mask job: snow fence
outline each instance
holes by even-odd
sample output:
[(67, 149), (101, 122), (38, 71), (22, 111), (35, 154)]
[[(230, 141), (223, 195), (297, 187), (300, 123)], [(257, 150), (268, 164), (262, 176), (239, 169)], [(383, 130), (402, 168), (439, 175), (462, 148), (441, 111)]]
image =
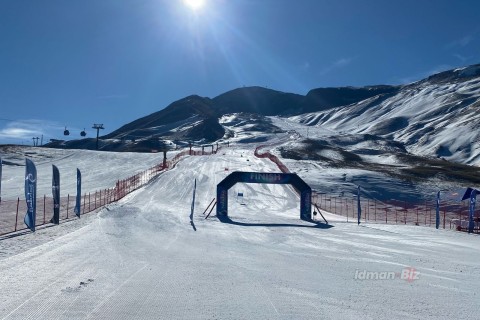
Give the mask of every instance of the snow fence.
[[(114, 187), (83, 193), (81, 201), (80, 214), (84, 214), (96, 211), (96, 210), (121, 199), (130, 193), (146, 185), (154, 178), (164, 171), (174, 167), (184, 156), (198, 156), (215, 154), (219, 149), (211, 152), (201, 151), (189, 150), (181, 151), (171, 159), (149, 168), (132, 176), (117, 181)], [(3, 235), (22, 230), (27, 228), (23, 221), (27, 206), (23, 197), (19, 197), (15, 200), (1, 200), (0, 205), (0, 235)], [(44, 195), (36, 198), (37, 205), (35, 226), (40, 226), (49, 224), (52, 217), (54, 208), (53, 197)], [(77, 218), (73, 211), (76, 199), (75, 195), (68, 195), (60, 198), (60, 221)]]
[[(420, 203), (411, 203), (404, 201), (382, 201), (374, 199), (368, 199), (362, 198), (360, 202), (360, 208), (362, 213), (361, 222), (393, 224), (407, 224), (421, 226), (436, 227), (436, 205), (435, 201), (427, 201)], [(347, 222), (357, 222), (358, 214), (358, 205), (356, 196), (348, 197), (337, 197), (313, 190), (312, 195), (312, 204), (316, 204), (319, 209), (345, 217)], [(469, 203), (441, 201), (439, 210), (440, 212), (440, 228), (447, 229), (454, 229), (460, 231), (468, 231), (469, 213)], [(290, 171), (284, 163), (276, 156), (267, 151), (259, 151), (263, 148), (270, 147), (273, 145), (262, 145), (255, 148), (254, 155), (259, 158), (267, 158), (276, 164), (280, 171), (286, 173), (290, 173)], [(475, 219), (474, 233), (480, 233), (480, 213), (477, 208)]]

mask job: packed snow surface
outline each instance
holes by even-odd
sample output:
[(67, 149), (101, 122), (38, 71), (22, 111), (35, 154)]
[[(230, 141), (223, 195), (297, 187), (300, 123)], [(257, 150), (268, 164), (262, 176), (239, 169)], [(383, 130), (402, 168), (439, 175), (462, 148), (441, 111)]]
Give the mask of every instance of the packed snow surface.
[[(412, 226), (369, 224), (357, 225), (333, 214), (324, 213), (331, 226), (306, 222), (299, 220), (299, 198), (289, 186), (258, 184), (238, 184), (230, 189), (229, 210), (230, 223), (222, 223), (212, 215), (208, 220), (202, 213), (216, 194), (216, 185), (232, 171), (278, 172), (277, 168), (266, 159), (255, 158), (251, 148), (222, 148), (217, 155), (185, 158), (173, 169), (162, 174), (150, 184), (102, 210), (56, 226), (39, 228), (36, 232), (4, 237), (0, 241), (0, 319), (312, 319), (478, 319), (480, 274), (479, 236), (464, 233)], [(122, 154), (109, 153), (102, 161), (111, 176), (122, 176), (126, 170)], [(59, 154), (50, 159), (52, 163), (61, 157), (63, 170), (74, 171), (78, 164), (76, 157)], [(193, 221), (189, 219), (194, 179), (198, 181)], [(106, 177), (93, 174), (87, 177), (92, 185), (99, 184)], [(132, 163), (150, 161), (132, 154), (128, 158)], [(243, 200), (239, 200), (238, 193), (243, 193)], [(50, 170), (45, 162), (43, 170)]]

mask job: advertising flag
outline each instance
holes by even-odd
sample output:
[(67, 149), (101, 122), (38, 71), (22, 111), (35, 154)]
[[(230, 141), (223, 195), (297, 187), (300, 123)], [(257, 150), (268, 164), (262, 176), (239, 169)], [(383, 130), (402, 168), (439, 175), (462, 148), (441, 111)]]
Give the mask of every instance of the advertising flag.
[(358, 225), (360, 224), (361, 216), (361, 212), (360, 195), (360, 186), (358, 186), (357, 193), (357, 199), (358, 215)]
[(52, 191), (54, 206), (53, 210), (54, 212), (53, 216), (50, 222), (54, 224), (59, 224), (60, 216), (60, 174), (58, 168), (54, 165), (52, 165), (53, 174), (52, 175)]
[(470, 203), (469, 222), (469, 233), (473, 233), (474, 229), (474, 214), (475, 210), (476, 198), (477, 190), (473, 189), (470, 195)]
[(81, 197), (81, 173), (79, 169), (77, 167), (77, 189), (76, 202), (74, 210), (74, 212), (80, 219), (80, 215)]
[(436, 205), (436, 229), (439, 229), (440, 221), (440, 191), (437, 192)]
[(26, 159), (25, 182), (25, 196), (27, 207), (27, 211), (25, 216), (24, 221), (26, 225), (31, 231), (35, 231), (36, 213), (36, 195), (37, 177), (37, 173), (36, 168), (34, 164), (30, 159)]

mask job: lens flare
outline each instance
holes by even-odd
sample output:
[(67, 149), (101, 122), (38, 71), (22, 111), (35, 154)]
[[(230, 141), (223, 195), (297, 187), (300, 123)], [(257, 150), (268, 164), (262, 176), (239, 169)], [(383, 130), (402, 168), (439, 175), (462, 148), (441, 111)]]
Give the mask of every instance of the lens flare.
[(205, 0), (183, 0), (184, 4), (190, 8), (195, 11), (199, 10), (205, 6)]

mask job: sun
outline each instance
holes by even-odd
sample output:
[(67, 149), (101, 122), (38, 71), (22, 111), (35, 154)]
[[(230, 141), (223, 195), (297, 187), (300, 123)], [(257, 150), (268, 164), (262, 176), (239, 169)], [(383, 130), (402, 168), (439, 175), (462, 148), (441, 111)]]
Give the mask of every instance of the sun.
[(183, 0), (184, 4), (194, 11), (197, 11), (202, 9), (205, 5), (205, 0)]

